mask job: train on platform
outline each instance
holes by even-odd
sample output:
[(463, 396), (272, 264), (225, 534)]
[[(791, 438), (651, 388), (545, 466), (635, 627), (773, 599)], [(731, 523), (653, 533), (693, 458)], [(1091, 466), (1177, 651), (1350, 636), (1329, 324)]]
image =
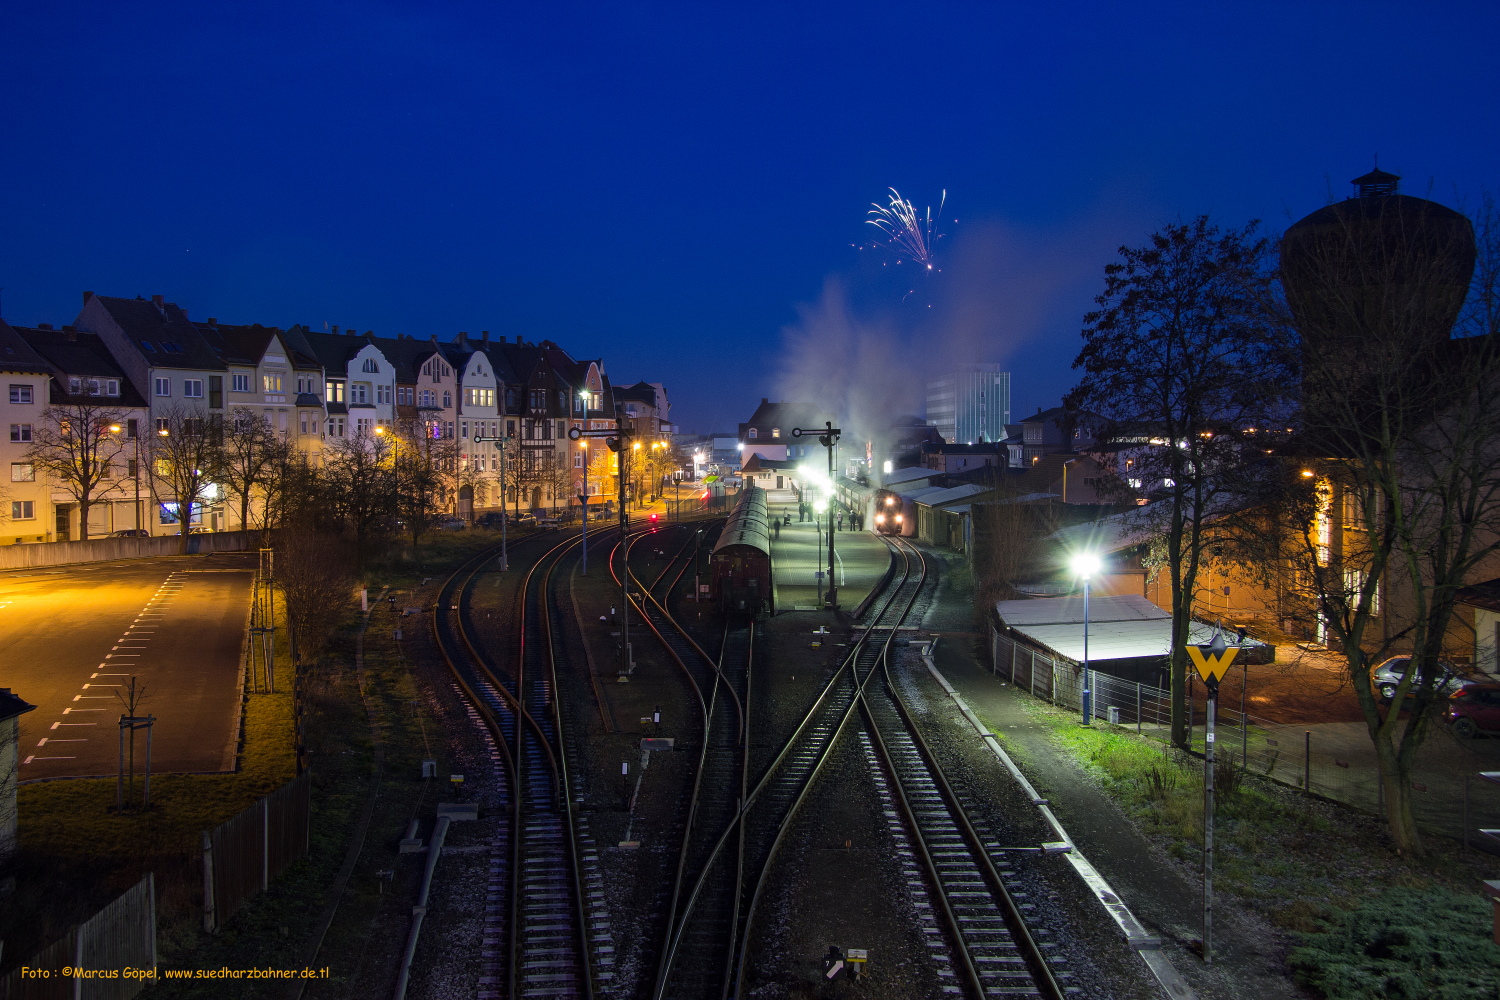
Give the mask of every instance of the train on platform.
[(757, 617), (774, 613), (770, 522), (767, 492), (759, 487), (747, 486), (741, 493), (710, 554), (710, 595), (720, 611), (749, 614)]
[(882, 487), (873, 487), (841, 475), (835, 483), (838, 500), (845, 510), (863, 516), (865, 528), (879, 534), (894, 535), (911, 535), (915, 533), (915, 516), (910, 504), (900, 494)]

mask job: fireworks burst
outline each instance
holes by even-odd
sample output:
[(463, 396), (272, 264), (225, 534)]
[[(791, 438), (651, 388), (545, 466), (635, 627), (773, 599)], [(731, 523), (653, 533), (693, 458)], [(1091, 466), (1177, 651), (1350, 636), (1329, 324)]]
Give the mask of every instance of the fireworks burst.
[[(930, 206), (920, 216), (911, 201), (902, 198), (896, 189), (890, 188), (891, 194), (889, 205), (885, 207), (872, 203), (872, 208), (867, 214), (874, 217), (865, 221), (882, 232), (882, 237), (875, 240), (874, 245), (886, 247), (900, 258), (904, 256), (923, 266), (929, 271), (935, 269), (934, 255), (935, 243), (944, 235), (935, 231), (936, 220)], [(946, 201), (945, 189), (936, 215), (940, 216)]]

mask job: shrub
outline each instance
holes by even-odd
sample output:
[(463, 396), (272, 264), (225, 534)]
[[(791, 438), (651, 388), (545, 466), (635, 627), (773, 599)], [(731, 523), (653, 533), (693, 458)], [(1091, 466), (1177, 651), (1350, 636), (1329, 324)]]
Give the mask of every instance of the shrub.
[(1394, 888), (1354, 909), (1338, 913), (1326, 921), (1326, 930), (1299, 935), (1302, 943), (1288, 958), (1298, 979), (1320, 990), (1330, 1000), (1362, 1000), (1368, 998), (1452, 1000), (1500, 997), (1500, 947), (1490, 940), (1491, 906), (1483, 897), (1449, 891)]

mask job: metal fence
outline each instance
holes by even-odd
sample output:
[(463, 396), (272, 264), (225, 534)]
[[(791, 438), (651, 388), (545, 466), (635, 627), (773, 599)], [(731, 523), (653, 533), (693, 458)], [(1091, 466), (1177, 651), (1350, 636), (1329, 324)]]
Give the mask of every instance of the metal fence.
[[(1217, 753), (1250, 772), (1374, 814), (1382, 811), (1384, 798), (1379, 762), (1364, 723), (1283, 724), (1247, 713), (1226, 688), (1215, 713)], [(1462, 741), (1440, 727), (1419, 750), (1412, 775), (1413, 809), (1419, 827), (1500, 853), (1500, 842), (1479, 833), (1480, 829), (1500, 829), (1500, 785), (1478, 778), (1481, 771), (1500, 771), (1500, 741)], [(1053, 658), (992, 629), (991, 650), (994, 673), (1037, 698), (1081, 712), (1082, 670), (1075, 662)], [(1162, 688), (1092, 672), (1092, 715), (1164, 742), (1170, 741), (1170, 693)], [(1189, 747), (1201, 755), (1206, 744), (1206, 687), (1190, 680), (1188, 694)]]
[[(154, 875), (148, 873), (142, 880), (87, 921), (72, 928), (69, 933), (0, 979), (0, 1000), (131, 1000), (150, 981), (142, 973), (156, 969), (156, 915)], [(63, 968), (105, 974), (96, 978), (62, 974)]]
[(204, 928), (211, 933), (224, 926), (246, 899), (268, 888), (271, 881), (293, 862), (307, 854), (310, 846), (310, 807), (311, 771), (302, 774), (215, 829), (203, 832)]

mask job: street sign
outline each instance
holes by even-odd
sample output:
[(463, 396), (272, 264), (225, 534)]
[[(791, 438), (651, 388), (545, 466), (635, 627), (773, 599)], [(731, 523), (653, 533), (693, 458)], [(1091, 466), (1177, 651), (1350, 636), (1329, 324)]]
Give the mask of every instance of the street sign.
[(1238, 654), (1238, 647), (1226, 647), (1222, 635), (1216, 635), (1213, 643), (1207, 647), (1198, 645), (1188, 645), (1187, 650), (1190, 659), (1204, 681), (1216, 683), (1220, 681)]

